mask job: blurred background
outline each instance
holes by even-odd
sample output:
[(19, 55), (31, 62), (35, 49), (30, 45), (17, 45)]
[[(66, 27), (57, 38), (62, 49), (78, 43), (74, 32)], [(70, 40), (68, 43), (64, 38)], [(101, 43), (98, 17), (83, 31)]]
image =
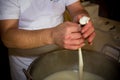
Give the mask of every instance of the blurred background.
[(95, 3), (99, 5), (99, 16), (105, 17), (113, 20), (120, 21), (120, 14), (119, 10), (120, 4), (119, 0), (80, 0), (84, 2), (85, 1), (90, 1), (91, 3)]

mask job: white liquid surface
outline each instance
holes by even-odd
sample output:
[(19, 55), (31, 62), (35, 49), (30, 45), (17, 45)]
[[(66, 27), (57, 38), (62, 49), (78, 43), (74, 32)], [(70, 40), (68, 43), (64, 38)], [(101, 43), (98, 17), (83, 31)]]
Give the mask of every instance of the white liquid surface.
[[(52, 74), (44, 79), (45, 80), (79, 80), (78, 73), (78, 71), (74, 71), (70, 70), (72, 71), (63, 71), (57, 72), (53, 74)], [(83, 75), (84, 80), (106, 80), (104, 79), (103, 78), (99, 76), (88, 72), (84, 72), (84, 77)]]

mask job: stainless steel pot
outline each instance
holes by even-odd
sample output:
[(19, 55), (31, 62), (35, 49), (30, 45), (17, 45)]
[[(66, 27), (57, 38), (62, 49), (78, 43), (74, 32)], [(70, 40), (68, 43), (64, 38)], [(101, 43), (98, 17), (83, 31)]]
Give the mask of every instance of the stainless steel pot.
[[(59, 71), (66, 70), (78, 70), (78, 51), (66, 50), (57, 50), (59, 51), (55, 51), (48, 53), (42, 55), (31, 64), (27, 70), (27, 71), (24, 70), (25, 73), (27, 78), (29, 79), (27, 80), (42, 80), (49, 75)], [(102, 77), (106, 80), (120, 80), (120, 64), (116, 61), (110, 57), (109, 57), (105, 55), (94, 51), (84, 50), (82, 51), (83, 55), (84, 67), (84, 71), (92, 73), (98, 75)]]

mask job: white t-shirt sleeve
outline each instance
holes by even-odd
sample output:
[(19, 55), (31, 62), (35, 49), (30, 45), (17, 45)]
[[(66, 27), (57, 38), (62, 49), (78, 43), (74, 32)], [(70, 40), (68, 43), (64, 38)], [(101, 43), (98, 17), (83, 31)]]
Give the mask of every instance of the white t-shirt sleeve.
[(9, 19), (18, 19), (19, 17), (19, 7), (18, 0), (0, 0), (0, 20)]
[(81, 1), (79, 0), (66, 0), (66, 6), (67, 6), (78, 1)]

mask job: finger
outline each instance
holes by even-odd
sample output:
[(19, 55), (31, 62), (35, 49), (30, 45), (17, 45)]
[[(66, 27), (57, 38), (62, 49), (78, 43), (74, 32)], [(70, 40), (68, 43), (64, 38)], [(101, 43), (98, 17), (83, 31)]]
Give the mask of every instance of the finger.
[(72, 50), (76, 50), (84, 46), (85, 44), (86, 43), (82, 43), (79, 45), (66, 45), (66, 47), (64, 48)]
[(93, 26), (91, 21), (90, 21), (83, 27), (82, 28), (81, 33), (83, 33), (87, 31), (91, 26)]
[(84, 43), (84, 39), (80, 38), (81, 39), (70, 40), (66, 40), (64, 41), (64, 45), (81, 45), (79, 44)]
[(94, 28), (92, 27), (90, 27), (87, 31), (83, 33), (83, 37), (86, 38), (90, 36), (94, 31)]
[(71, 33), (75, 32), (79, 32), (81, 29), (80, 25), (79, 24), (76, 24), (72, 25), (68, 26), (68, 27), (67, 31)]
[(78, 33), (71, 33), (69, 39), (75, 40), (73, 39), (78, 39), (82, 38), (82, 36), (80, 32), (76, 32)]
[(92, 43), (94, 38), (95, 38), (96, 35), (94, 31), (88, 38), (89, 39), (87, 39), (89, 44), (92, 45), (94, 43)]

